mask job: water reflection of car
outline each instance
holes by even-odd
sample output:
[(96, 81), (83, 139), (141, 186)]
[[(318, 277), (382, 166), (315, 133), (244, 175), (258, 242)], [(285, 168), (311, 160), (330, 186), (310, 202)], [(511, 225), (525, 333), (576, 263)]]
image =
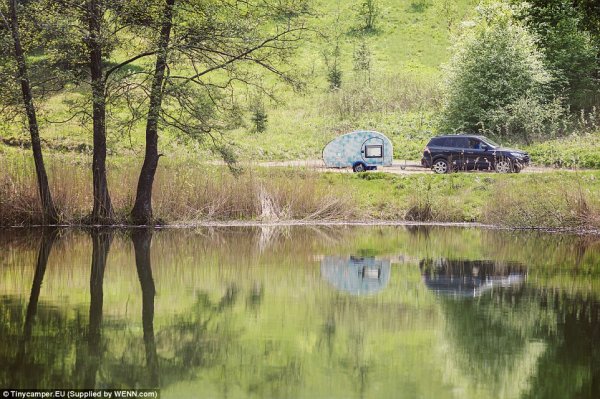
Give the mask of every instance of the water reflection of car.
[(355, 295), (373, 294), (382, 290), (389, 282), (391, 268), (389, 260), (372, 257), (362, 257), (352, 256), (348, 257), (336, 256), (326, 256), (321, 259), (321, 274), (324, 279), (337, 289)]
[(439, 294), (466, 297), (476, 297), (493, 288), (514, 286), (522, 284), (526, 278), (526, 269), (524, 265), (513, 262), (500, 262), (488, 260), (452, 260), (441, 258), (439, 259), (424, 259), (420, 261), (420, 267), (423, 280), (427, 288)]

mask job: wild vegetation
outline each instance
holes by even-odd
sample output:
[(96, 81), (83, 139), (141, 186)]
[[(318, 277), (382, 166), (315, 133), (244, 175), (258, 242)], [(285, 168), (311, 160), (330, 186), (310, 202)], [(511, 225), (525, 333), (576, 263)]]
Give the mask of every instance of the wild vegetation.
[[(516, 228), (537, 228), (598, 230), (600, 225), (600, 173), (589, 171), (514, 175), (478, 174), (467, 173), (442, 176), (425, 174), (411, 175), (392, 175), (380, 172), (354, 173), (324, 173), (308, 168), (268, 168), (245, 164), (243, 173), (233, 176), (226, 166), (196, 163), (191, 169), (189, 159), (165, 159), (157, 172), (154, 196), (154, 212), (158, 223), (183, 224), (235, 220), (260, 222), (319, 221), (373, 221), (477, 222)], [(35, 171), (28, 157), (23, 155), (0, 159), (0, 168), (5, 172), (0, 175), (0, 226), (41, 224), (45, 221), (37, 197)], [(89, 173), (83, 166), (88, 162), (85, 157), (54, 155), (46, 160), (57, 211), (62, 224), (84, 224), (92, 202)], [(128, 223), (128, 214), (135, 199), (135, 172), (137, 165), (129, 159), (109, 159), (108, 182), (119, 188), (113, 198), (116, 223)]]
[[(371, 0), (341, 1), (293, 0), (266, 2), (231, 2), (159, 0), (124, 2), (109, 0), (72, 1), (8, 0), (2, 3), (0, 58), (1, 89), (0, 160), (5, 165), (21, 164), (25, 149), (33, 151), (41, 213), (37, 211), (29, 180), (30, 169), (4, 168), (0, 201), (5, 211), (4, 223), (64, 222), (153, 224), (157, 222), (211, 218), (261, 218), (261, 193), (270, 181), (265, 171), (241, 173), (241, 165), (258, 160), (319, 158), (322, 147), (336, 135), (358, 128), (380, 130), (393, 140), (395, 158), (418, 159), (428, 139), (436, 133), (463, 131), (487, 134), (506, 145), (516, 145), (529, 150), (535, 163), (559, 167), (598, 168), (600, 45), (597, 6), (591, 1), (492, 1)], [(371, 217), (374, 212), (357, 210), (358, 195), (336, 191), (327, 178), (310, 172), (286, 170), (269, 172), (294, 188), (304, 182), (332, 195), (305, 195), (306, 206), (282, 204), (279, 217)], [(235, 195), (219, 190), (225, 211), (214, 212), (197, 193), (203, 190), (198, 181), (217, 187), (252, 187), (251, 206), (241, 206)], [(384, 218), (483, 220), (482, 216), (444, 216), (437, 202), (421, 207), (422, 197), (411, 206), (386, 214)], [(170, 196), (184, 202), (167, 212), (162, 197), (166, 182), (181, 182), (190, 192)], [(207, 166), (207, 162), (224, 159), (232, 174)], [(45, 173), (42, 150), (51, 155), (54, 172)], [(63, 187), (72, 180), (81, 190)], [(74, 165), (67, 171), (58, 170), (64, 165)]]

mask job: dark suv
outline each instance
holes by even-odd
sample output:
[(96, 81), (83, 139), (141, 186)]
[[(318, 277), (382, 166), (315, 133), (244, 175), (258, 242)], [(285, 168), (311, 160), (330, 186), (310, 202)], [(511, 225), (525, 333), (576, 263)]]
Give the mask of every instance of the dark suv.
[(494, 170), (500, 173), (517, 173), (529, 164), (530, 158), (528, 153), (518, 150), (504, 148), (483, 136), (473, 135), (445, 135), (432, 138), (425, 148), (421, 162), (424, 167), (430, 168), (436, 173), (445, 173), (458, 170)]

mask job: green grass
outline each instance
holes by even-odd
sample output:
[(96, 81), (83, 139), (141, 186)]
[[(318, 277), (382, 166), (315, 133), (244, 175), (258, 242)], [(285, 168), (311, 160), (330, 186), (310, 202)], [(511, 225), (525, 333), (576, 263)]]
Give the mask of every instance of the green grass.
[(554, 228), (571, 227), (575, 228), (587, 225), (599, 226), (598, 214), (600, 203), (600, 174), (596, 172), (562, 173), (511, 175), (461, 173), (447, 175), (392, 175), (383, 173), (347, 174), (326, 173), (323, 177), (332, 187), (343, 186), (353, 193), (353, 199), (363, 215), (376, 219), (411, 219), (425, 221), (452, 222), (478, 222), (522, 228), (534, 228), (541, 227)]
[(535, 144), (530, 146), (528, 150), (536, 164), (560, 167), (579, 168), (592, 168), (596, 169), (600, 168), (600, 131), (593, 134), (573, 135), (568, 137)]
[[(384, 220), (397, 221), (408, 220), (446, 222), (478, 222), (522, 228), (567, 228), (582, 229), (600, 228), (600, 171), (561, 172), (509, 175), (490, 173), (473, 173), (396, 175), (380, 172), (372, 172), (359, 174), (330, 172), (322, 173), (311, 169), (286, 167), (267, 168), (245, 165), (243, 174), (233, 177), (225, 167), (201, 162), (189, 156), (176, 158), (168, 157), (161, 160), (154, 188), (153, 200), (155, 216), (167, 223), (194, 223), (208, 221), (238, 220), (273, 221), (303, 220), (314, 221)], [(0, 158), (0, 225), (40, 223), (41, 218), (34, 169), (28, 152), (11, 151)], [(64, 223), (78, 223), (89, 213), (92, 204), (90, 159), (88, 155), (55, 154), (46, 158), (51, 188)], [(137, 157), (110, 157), (108, 161), (108, 180), (114, 207), (119, 219), (125, 222), (132, 206), (141, 159)]]

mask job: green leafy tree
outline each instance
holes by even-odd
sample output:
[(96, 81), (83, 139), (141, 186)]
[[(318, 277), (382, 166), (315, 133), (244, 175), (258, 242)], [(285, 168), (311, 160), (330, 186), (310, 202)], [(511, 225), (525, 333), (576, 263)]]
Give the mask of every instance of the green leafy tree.
[(149, 107), (146, 119), (146, 144), (145, 155), (138, 182), (135, 203), (131, 213), (133, 221), (140, 224), (149, 224), (153, 222), (153, 216), (151, 204), (153, 182), (160, 156), (158, 152), (158, 126), (164, 93), (163, 88), (165, 80), (165, 74), (167, 67), (168, 47), (170, 43), (173, 20), (173, 15), (175, 0), (165, 0), (161, 18), (161, 28), (157, 48), (157, 53), (149, 99)]
[(376, 0), (363, 0), (356, 6), (357, 12), (358, 28), (357, 30), (365, 33), (369, 33), (376, 32), (377, 28), (377, 24), (380, 14), (381, 14), (379, 2)]
[(553, 91), (564, 96), (570, 106), (575, 110), (590, 108), (598, 100), (597, 95), (599, 87), (597, 78), (599, 65), (597, 59), (599, 49), (593, 38), (593, 34), (586, 30), (586, 13), (581, 11), (569, 0), (529, 0), (519, 16), (525, 22), (528, 29), (536, 35), (539, 45), (545, 56), (545, 62), (548, 69), (552, 71), (555, 78), (552, 84)]
[[(65, 81), (85, 96), (74, 102), (69, 120), (80, 114), (83, 126), (93, 126), (93, 208), (89, 222), (96, 224), (111, 224), (115, 219), (108, 188), (106, 164), (107, 148), (107, 133), (111, 128), (111, 108), (130, 111), (123, 122), (130, 127), (139, 122), (146, 122), (146, 150), (131, 217), (136, 224), (150, 224), (154, 222), (152, 211), (152, 189), (159, 158), (158, 137), (162, 128), (181, 133), (183, 137), (208, 141), (225, 160), (233, 162), (233, 153), (220, 136), (219, 132), (240, 124), (241, 112), (233, 93), (240, 87), (251, 86), (269, 94), (274, 86), (282, 81), (296, 88), (303, 86), (290, 63), (291, 55), (299, 45), (306, 29), (305, 20), (310, 11), (309, 2), (305, 0), (264, 1), (166, 0), (143, 0), (132, 2), (117, 0), (35, 0), (38, 19), (32, 14), (27, 22), (46, 33), (42, 46), (37, 46), (38, 56), (64, 72)], [(275, 79), (265, 80), (265, 74), (275, 75)]]
[[(166, 0), (160, 19), (161, 33), (159, 39), (154, 46), (157, 58), (152, 87), (149, 98), (150, 106), (147, 116), (146, 143), (146, 158), (140, 175), (135, 205), (132, 212), (133, 222), (140, 224), (150, 224), (154, 222), (151, 203), (153, 182), (158, 162), (158, 134), (159, 126), (172, 128), (187, 136), (198, 138), (210, 137), (217, 152), (227, 161), (232, 161), (231, 151), (221, 141), (215, 133), (228, 121), (234, 122), (239, 109), (231, 99), (237, 87), (252, 86), (263, 92), (270, 92), (264, 78), (265, 72), (296, 88), (302, 86), (287, 61), (300, 43), (306, 30), (305, 18), (309, 11), (308, 2), (304, 0), (266, 1), (225, 1), (193, 0), (182, 2)], [(260, 115), (257, 127), (266, 128), (266, 113)]]
[(327, 81), (329, 84), (329, 89), (332, 90), (340, 89), (342, 85), (343, 72), (341, 67), (342, 51), (342, 45), (344, 38), (348, 31), (348, 27), (343, 17), (340, 8), (336, 10), (334, 23), (330, 24), (323, 29), (325, 47), (322, 51), (322, 53), (327, 71)]
[(39, 49), (55, 67), (62, 69), (68, 82), (77, 86), (84, 86), (89, 88), (84, 101), (77, 103), (72, 111), (74, 116), (83, 115), (84, 126), (91, 120), (93, 141), (92, 177), (93, 187), (93, 209), (87, 221), (96, 224), (112, 224), (116, 220), (108, 185), (106, 164), (107, 150), (107, 139), (108, 111), (110, 104), (109, 97), (117, 72), (132, 61), (127, 61), (111, 66), (108, 60), (122, 38), (118, 33), (127, 29), (131, 24), (121, 6), (121, 2), (114, 0), (89, 0), (85, 1), (69, 0), (36, 0), (40, 23), (39, 28), (47, 32), (44, 38), (44, 46)]
[[(59, 221), (59, 216), (50, 191), (47, 174), (44, 162), (39, 131), (39, 127), (36, 109), (34, 103), (34, 96), (28, 66), (26, 59), (27, 49), (22, 45), (20, 23), (18, 12), (19, 5), (16, 0), (8, 0), (8, 7), (0, 6), (0, 15), (2, 24), (0, 28), (2, 35), (0, 42), (0, 76), (5, 82), (0, 92), (4, 104), (7, 108), (16, 107), (18, 103), (15, 99), (17, 90), (15, 86), (19, 85), (21, 90), (21, 104), (25, 112), (29, 130), (38, 186), (38, 190), (42, 207), (44, 220), (47, 223), (54, 224)], [(33, 44), (36, 40), (30, 40)]]
[(254, 125), (255, 131), (260, 133), (266, 131), (268, 119), (268, 117), (264, 103), (260, 96), (256, 96), (251, 105), (251, 114), (252, 112), (251, 120)]
[(333, 90), (341, 88), (342, 84), (342, 79), (343, 73), (341, 67), (341, 51), (339, 37), (333, 49), (326, 49), (323, 53), (324, 58), (327, 69), (327, 81), (329, 84), (329, 89)]
[[(597, 62), (600, 66), (600, 3), (596, 0), (573, 0), (573, 3), (580, 15), (579, 24), (582, 29), (590, 33), (597, 49)], [(597, 74), (600, 78), (600, 73)]]
[(372, 63), (372, 55), (370, 47), (365, 40), (361, 40), (356, 47), (354, 51), (353, 58), (353, 67), (355, 72), (361, 76), (365, 82), (370, 83), (371, 79)]
[(481, 131), (528, 140), (535, 134), (542, 134), (544, 130), (538, 127), (531, 128), (527, 123), (532, 113), (541, 114), (542, 126), (546, 123), (547, 117), (560, 102), (553, 101), (550, 93), (552, 76), (545, 66), (543, 54), (537, 49), (534, 37), (522, 24), (515, 19), (515, 9), (503, 3), (492, 3), (478, 9), (478, 16), (471, 27), (466, 28), (454, 46), (452, 59), (445, 69), (445, 83), (446, 93), (442, 124), (445, 129), (455, 131), (477, 132)]

